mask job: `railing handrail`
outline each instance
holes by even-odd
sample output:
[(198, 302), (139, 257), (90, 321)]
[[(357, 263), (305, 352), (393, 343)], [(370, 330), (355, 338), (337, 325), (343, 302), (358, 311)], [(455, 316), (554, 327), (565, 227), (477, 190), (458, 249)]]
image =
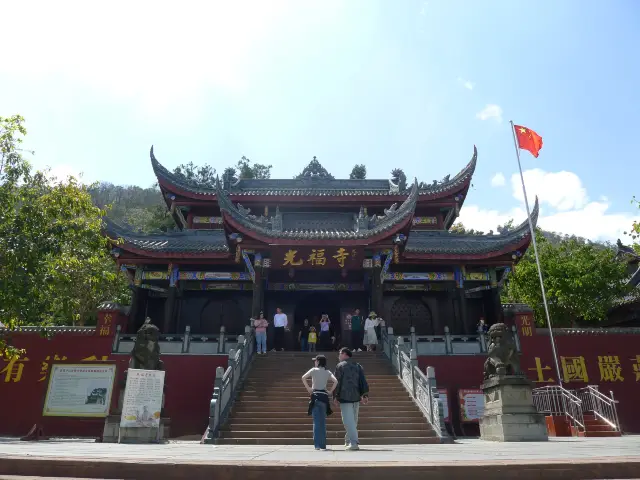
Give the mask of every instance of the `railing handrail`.
[[(585, 427), (583, 412), (582, 400), (572, 392), (559, 385), (550, 385), (537, 388), (532, 391), (535, 408), (541, 413), (559, 414), (570, 418), (573, 423), (573, 426), (584, 431)], [(536, 400), (539, 397), (543, 398), (541, 402)], [(561, 401), (555, 401), (559, 397)]]
[(578, 403), (582, 403), (581, 399), (578, 398), (575, 394), (561, 386), (555, 385), (551, 386), (547, 386), (539, 387), (533, 390), (534, 394), (536, 392), (559, 391), (568, 398)]
[(230, 411), (240, 385), (248, 370), (249, 363), (255, 351), (255, 330), (248, 326), (245, 329), (245, 335), (238, 336), (237, 349), (229, 351), (229, 364), (226, 369), (219, 367), (216, 371), (216, 376), (213, 393), (210, 403), (209, 424), (205, 433), (202, 439), (203, 443), (213, 443), (218, 434), (220, 427), (224, 422)]
[(409, 346), (409, 353), (405, 346), (403, 336), (393, 337), (393, 329), (390, 327), (383, 329), (381, 337), (384, 352), (402, 383), (422, 413), (425, 419), (442, 442), (449, 442), (451, 439), (444, 424), (443, 411), (443, 406), (440, 401), (435, 381), (435, 373), (432, 367), (428, 368), (430, 375), (425, 375), (418, 366), (415, 345), (415, 335), (413, 330), (412, 347)]
[[(611, 392), (611, 398), (599, 391), (598, 387), (594, 385), (588, 385), (579, 390), (578, 393), (584, 393), (586, 396), (587, 404), (584, 409), (593, 413), (598, 418), (599, 418), (620, 433), (621, 429), (617, 412), (616, 404), (619, 403), (613, 397), (613, 392)], [(604, 403), (605, 408), (601, 407)]]

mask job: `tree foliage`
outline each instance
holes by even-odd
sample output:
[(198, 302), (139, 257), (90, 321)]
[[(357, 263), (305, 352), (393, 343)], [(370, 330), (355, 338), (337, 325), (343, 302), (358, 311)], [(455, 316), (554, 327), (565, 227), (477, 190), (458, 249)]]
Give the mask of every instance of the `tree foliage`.
[(367, 174), (367, 170), (365, 165), (363, 164), (355, 164), (349, 176), (349, 179), (362, 179), (360, 180), (366, 179)]
[(192, 161), (187, 164), (182, 164), (174, 169), (174, 174), (190, 182), (201, 185), (210, 187), (214, 185), (216, 180), (216, 169), (207, 164), (200, 166), (194, 165)]
[[(0, 287), (0, 321), (10, 329), (23, 325), (80, 324), (90, 319), (101, 302), (107, 300), (126, 300), (128, 293), (126, 285), (109, 256), (107, 239), (101, 233), (103, 210), (93, 204), (88, 189), (72, 177), (53, 183), (46, 172), (34, 171), (16, 148), (26, 133), (23, 118), (17, 117), (0, 118), (0, 142), (2, 146), (2, 170), (0, 174)], [(0, 338), (0, 355), (13, 355), (5, 340)]]
[(403, 170), (399, 168), (394, 168), (391, 173), (391, 179), (394, 184), (398, 185), (400, 192), (406, 191), (407, 187), (407, 177)]
[[(614, 249), (572, 238), (565, 239), (556, 244), (552, 243), (538, 228), (536, 235), (539, 257), (553, 326), (569, 326), (581, 321), (595, 323), (605, 319), (609, 310), (627, 293), (626, 281), (627, 275), (625, 263), (616, 260)], [(503, 299), (508, 302), (519, 302), (527, 304), (534, 309), (538, 324), (545, 325), (546, 319), (533, 248), (531, 246), (508, 278), (507, 285), (503, 292)]]

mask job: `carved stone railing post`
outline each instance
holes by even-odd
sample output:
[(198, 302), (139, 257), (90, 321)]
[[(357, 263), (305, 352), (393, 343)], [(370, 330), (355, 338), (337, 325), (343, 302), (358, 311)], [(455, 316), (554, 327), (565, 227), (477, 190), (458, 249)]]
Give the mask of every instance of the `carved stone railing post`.
[(241, 374), (245, 367), (246, 363), (246, 353), (245, 336), (243, 335), (238, 335), (237, 340), (237, 350), (240, 351), (240, 356), (239, 361), (240, 365), (240, 369), (239, 373)]
[(190, 326), (186, 326), (183, 340), (182, 349), (182, 353), (188, 353), (190, 348), (190, 330), (191, 330)]
[[(428, 366), (426, 372), (426, 374), (430, 396), (437, 398), (438, 411), (436, 412), (432, 410), (432, 424), (440, 424), (441, 433), (443, 437), (448, 436), (446, 429), (444, 417), (444, 408), (442, 404), (439, 399), (439, 394), (437, 390), (436, 378), (435, 371), (434, 367)], [(437, 402), (432, 402), (433, 406)]]
[(386, 331), (387, 331), (387, 335), (386, 342), (383, 346), (384, 351), (389, 359), (392, 360), (393, 354), (393, 346), (395, 343), (395, 338), (393, 328), (389, 326)]
[(511, 328), (517, 352), (521, 352), (521, 346), (518, 331), (516, 325), (512, 325)]
[(396, 359), (398, 371), (401, 376), (402, 376), (403, 371), (402, 360), (401, 356), (404, 346), (404, 340), (403, 336), (399, 336), (397, 337), (396, 338), (396, 348), (397, 350), (396, 355)]
[(415, 331), (415, 327), (411, 325), (410, 330), (410, 347), (411, 349), (416, 351), (416, 355), (418, 351), (418, 346), (417, 337)]
[(415, 399), (416, 393), (416, 379), (414, 373), (414, 369), (418, 368), (417, 350), (413, 348), (410, 351), (410, 373), (411, 373), (410, 377), (412, 381), (412, 386), (411, 384), (412, 391), (412, 395)]
[(220, 334), (218, 344), (218, 353), (220, 353), (224, 354), (226, 349), (226, 344), (225, 346), (226, 341), (225, 336), (225, 327), (221, 326), (220, 330)]
[(480, 350), (481, 352), (485, 352), (487, 351), (486, 338), (484, 330), (481, 326), (477, 329), (479, 344), (480, 342)]
[(445, 337), (445, 348), (446, 354), (453, 354), (453, 350), (452, 339), (448, 325), (444, 327)]
[(209, 423), (209, 434), (213, 435), (216, 433), (219, 426), (221, 410), (223, 379), (225, 371), (223, 367), (216, 367), (216, 373), (212, 398), (210, 402)]

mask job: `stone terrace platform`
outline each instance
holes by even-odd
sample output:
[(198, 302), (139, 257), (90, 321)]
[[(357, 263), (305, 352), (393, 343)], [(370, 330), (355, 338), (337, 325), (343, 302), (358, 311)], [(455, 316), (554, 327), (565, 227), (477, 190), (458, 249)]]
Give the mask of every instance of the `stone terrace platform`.
[(640, 478), (640, 436), (627, 436), (619, 438), (552, 439), (548, 442), (499, 444), (475, 440), (461, 440), (453, 444), (374, 446), (362, 446), (360, 452), (350, 452), (335, 447), (327, 452), (317, 452), (311, 446), (203, 445), (195, 442), (177, 441), (162, 445), (108, 445), (82, 440), (55, 440), (33, 443), (21, 442), (14, 439), (0, 439), (0, 476), (21, 475), (25, 477), (151, 479), (171, 479), (262, 480), (289, 480), (295, 478), (310, 480), (328, 480), (353, 475), (370, 480), (397, 478), (408, 480), (439, 478), (455, 479), (510, 478), (581, 479)]

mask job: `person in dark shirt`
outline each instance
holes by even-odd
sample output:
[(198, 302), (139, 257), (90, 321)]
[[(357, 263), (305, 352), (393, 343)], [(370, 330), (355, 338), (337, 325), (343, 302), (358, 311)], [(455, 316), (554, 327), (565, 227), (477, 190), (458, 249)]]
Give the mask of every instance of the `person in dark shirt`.
[(352, 354), (351, 349), (345, 348), (341, 348), (339, 355), (340, 362), (336, 367), (335, 376), (338, 382), (333, 394), (334, 399), (334, 403), (339, 404), (343, 423), (346, 432), (345, 437), (345, 449), (350, 450), (359, 450), (358, 433), (357, 429), (358, 423), (360, 401), (365, 405), (369, 402), (369, 389), (363, 369), (361, 365), (351, 360)]
[(361, 351), (363, 346), (363, 337), (364, 333), (363, 324), (362, 318), (359, 309), (356, 309), (351, 317), (351, 346), (354, 351)]
[(304, 319), (303, 324), (298, 334), (298, 341), (300, 346), (300, 350), (304, 352), (308, 350), (308, 341), (309, 331), (310, 327), (308, 319)]

